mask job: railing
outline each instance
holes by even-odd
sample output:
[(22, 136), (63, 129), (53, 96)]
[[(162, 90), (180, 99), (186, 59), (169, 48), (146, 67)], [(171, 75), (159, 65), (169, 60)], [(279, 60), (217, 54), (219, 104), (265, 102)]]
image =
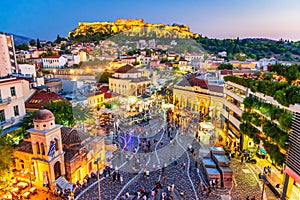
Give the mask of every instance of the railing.
[(11, 124), (13, 124), (15, 121), (15, 119), (9, 119), (11, 120), (7, 120), (0, 122), (0, 126), (5, 126)]
[(7, 104), (11, 102), (11, 97), (7, 97), (9, 98), (3, 98), (5, 99), (0, 98), (0, 105), (3, 104)]
[(244, 96), (239, 96), (239, 95), (227, 89), (225, 89), (225, 93), (235, 99), (239, 101), (239, 102), (243, 102), (243, 101), (245, 97), (246, 96), (242, 97)]

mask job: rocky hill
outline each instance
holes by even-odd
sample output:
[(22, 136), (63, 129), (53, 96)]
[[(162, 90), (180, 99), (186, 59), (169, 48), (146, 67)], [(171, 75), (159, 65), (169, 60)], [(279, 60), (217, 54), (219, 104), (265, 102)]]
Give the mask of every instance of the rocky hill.
[(157, 24), (145, 23), (143, 19), (124, 19), (119, 18), (114, 22), (79, 22), (77, 28), (72, 31), (68, 34), (69, 39), (73, 40), (82, 41), (86, 41), (106, 39), (111, 36), (121, 33), (127, 36), (133, 36), (155, 38), (196, 38), (200, 35), (190, 32), (188, 25), (183, 25), (175, 24), (171, 25)]

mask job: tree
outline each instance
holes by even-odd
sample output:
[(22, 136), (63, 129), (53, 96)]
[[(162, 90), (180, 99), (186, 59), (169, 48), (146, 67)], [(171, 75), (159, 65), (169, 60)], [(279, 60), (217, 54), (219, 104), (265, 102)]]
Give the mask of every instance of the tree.
[(109, 82), (109, 78), (113, 77), (112, 76), (112, 74), (108, 72), (103, 72), (102, 74), (98, 74), (96, 78), (98, 81), (98, 83), (108, 83)]
[(74, 124), (74, 118), (73, 114), (72, 105), (66, 100), (62, 100), (58, 101), (52, 101), (45, 106), (45, 109), (47, 109), (51, 111), (54, 115), (55, 117), (55, 121), (57, 124), (61, 124), (65, 126), (73, 126)]
[(25, 50), (25, 51), (29, 50), (29, 48), (27, 44), (19, 44), (21, 45), (16, 45), (15, 48), (19, 50)]
[(84, 122), (88, 119), (92, 118), (93, 112), (92, 110), (87, 107), (84, 107), (78, 104), (77, 105), (73, 107), (73, 112), (74, 120), (77, 122)]
[(4, 188), (7, 188), (11, 178), (12, 174), (11, 170), (11, 166), (13, 162), (12, 156), (13, 144), (13, 143), (11, 139), (8, 135), (1, 135), (1, 132), (3, 131), (0, 130), (0, 173), (0, 190)]
[(30, 46), (35, 46), (36, 45), (36, 41), (34, 40), (30, 40), (29, 42)]
[(41, 46), (39, 38), (38, 38), (36, 43), (37, 45), (37, 47), (38, 49), (42, 47)]
[(218, 68), (218, 70), (228, 69), (229, 70), (233, 70), (233, 68), (234, 68), (232, 64), (228, 63), (224, 63), (220, 64), (220, 66)]

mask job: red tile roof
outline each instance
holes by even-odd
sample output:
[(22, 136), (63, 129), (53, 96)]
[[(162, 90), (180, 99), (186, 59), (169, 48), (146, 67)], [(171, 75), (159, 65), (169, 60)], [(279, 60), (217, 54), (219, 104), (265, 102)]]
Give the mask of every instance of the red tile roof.
[(116, 73), (137, 73), (139, 72), (134, 66), (127, 64), (121, 67), (116, 70)]
[(233, 71), (231, 70), (223, 69), (225, 70), (220, 70), (220, 74), (223, 75), (233, 74)]
[(41, 107), (46, 105), (52, 101), (57, 100), (63, 100), (63, 98), (61, 96), (54, 92), (38, 91), (29, 99), (28, 99), (26, 103), (25, 104), (25, 108), (38, 109), (42, 108)]

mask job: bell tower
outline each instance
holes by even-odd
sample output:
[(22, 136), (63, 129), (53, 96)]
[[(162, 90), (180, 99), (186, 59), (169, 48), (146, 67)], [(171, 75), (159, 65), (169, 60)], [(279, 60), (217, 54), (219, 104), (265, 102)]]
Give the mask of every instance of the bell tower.
[(41, 186), (48, 187), (52, 189), (55, 185), (55, 180), (59, 177), (65, 175), (64, 152), (62, 148), (61, 129), (61, 125), (55, 124), (55, 118), (52, 112), (46, 109), (43, 109), (36, 112), (33, 119), (34, 127), (26, 131), (30, 132), (33, 155), (32, 162), (34, 162), (34, 166), (36, 178), (36, 185)]

